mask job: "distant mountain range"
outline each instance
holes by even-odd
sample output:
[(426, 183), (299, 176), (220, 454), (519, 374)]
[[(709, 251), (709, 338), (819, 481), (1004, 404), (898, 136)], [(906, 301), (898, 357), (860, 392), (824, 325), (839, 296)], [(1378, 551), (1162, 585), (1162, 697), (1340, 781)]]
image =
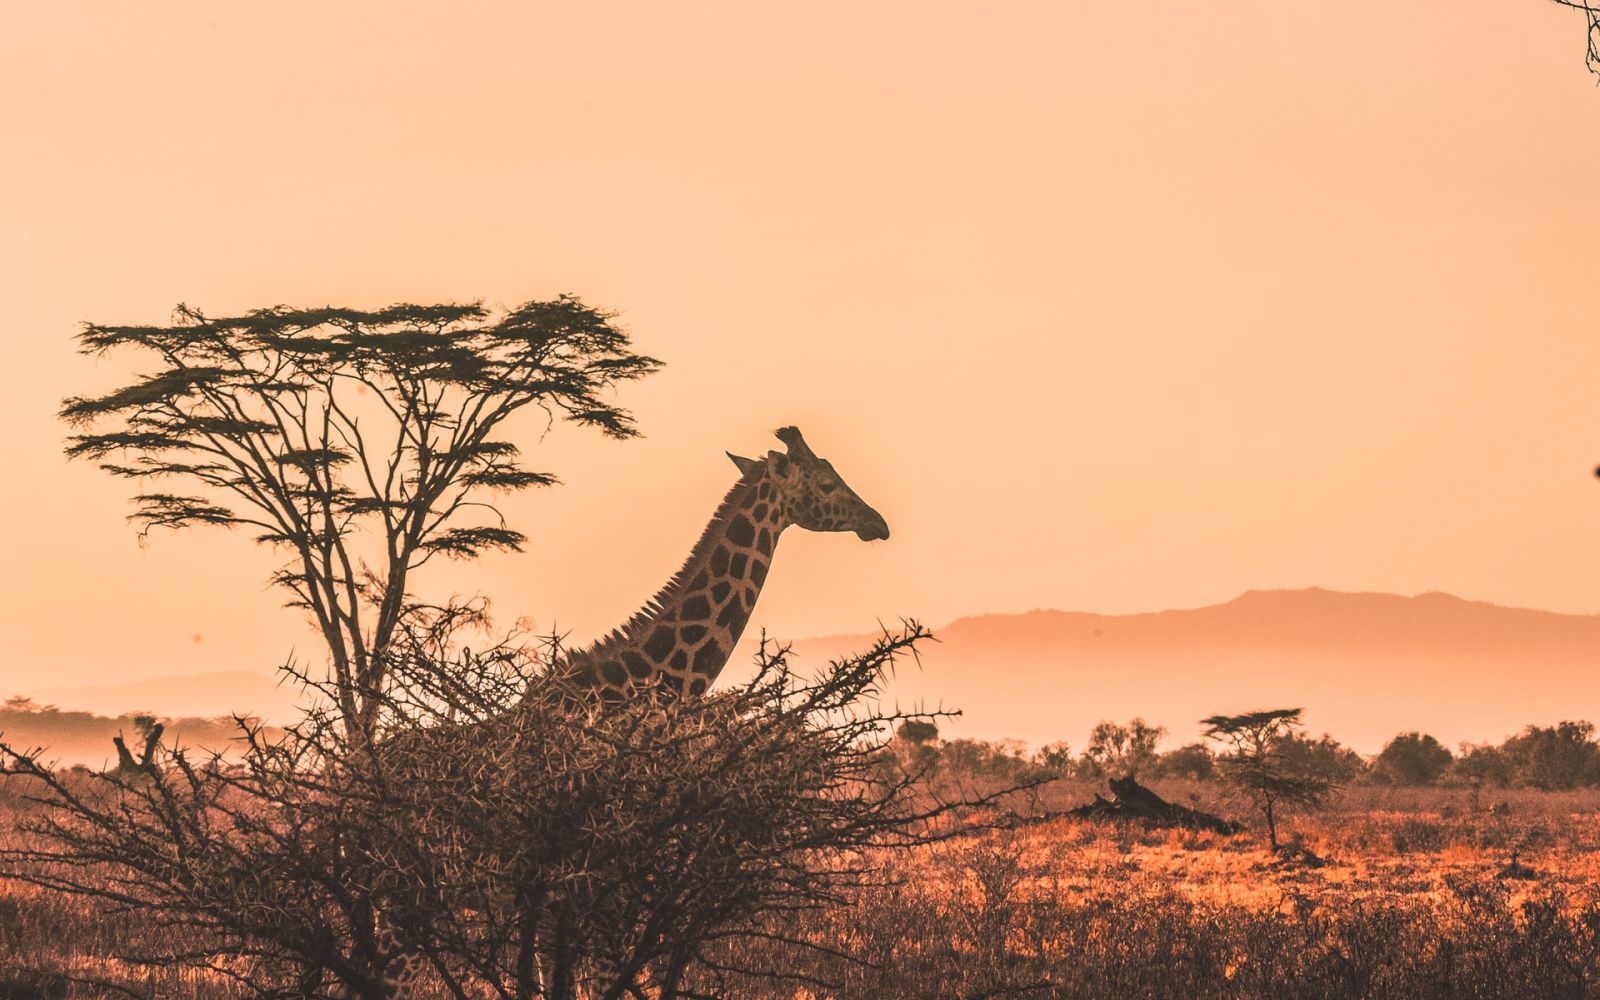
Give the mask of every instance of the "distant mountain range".
[[(945, 735), (1023, 739), (1035, 745), (1064, 738), (1078, 750), (1095, 722), (1139, 717), (1170, 728), (1174, 744), (1197, 739), (1200, 717), (1259, 708), (1304, 707), (1309, 728), (1371, 754), (1398, 732), (1420, 728), (1446, 742), (1499, 740), (1529, 723), (1600, 718), (1600, 615), (1568, 615), (1469, 601), (1438, 592), (1416, 596), (1312, 590), (1252, 591), (1219, 606), (1129, 615), (1104, 615), (1046, 610), (966, 617), (934, 630), (939, 641), (922, 649), (922, 667), (904, 663), (887, 688), (891, 700), (959, 708), (964, 716), (941, 725)], [(278, 722), (293, 718), (299, 692), (260, 674), (235, 671), (92, 687), (55, 687), (26, 692), (38, 702), (110, 716), (144, 709), (163, 716), (220, 716), (239, 709)], [(802, 640), (793, 645), (801, 669), (870, 645), (875, 636), (864, 634)]]
[[(1250, 592), (1218, 606), (1130, 615), (1105, 615), (1043, 610), (962, 618), (934, 631), (939, 641), (923, 650), (921, 671), (909, 664), (898, 671), (887, 692), (893, 700), (959, 708), (964, 716), (941, 727), (947, 735), (1020, 738), (1036, 744), (1064, 738), (1079, 749), (1095, 721), (1138, 717), (1169, 727), (1176, 742), (1195, 740), (1202, 716), (1261, 708), (1304, 707), (1309, 728), (1371, 754), (1398, 732), (1420, 728), (1447, 743), (1497, 741), (1529, 723), (1551, 724), (1562, 719), (1600, 720), (1600, 615), (1571, 615), (1499, 606), (1434, 592), (1411, 597), (1379, 593), (1349, 593), (1314, 589)], [(875, 636), (857, 635), (796, 642), (799, 667), (868, 646)]]

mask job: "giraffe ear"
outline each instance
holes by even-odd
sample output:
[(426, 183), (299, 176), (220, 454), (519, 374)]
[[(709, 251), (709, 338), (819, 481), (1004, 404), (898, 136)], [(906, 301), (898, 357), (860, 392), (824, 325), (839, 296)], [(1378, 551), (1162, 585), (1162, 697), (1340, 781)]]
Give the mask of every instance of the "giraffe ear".
[(791, 426), (777, 429), (776, 435), (787, 447), (789, 456), (793, 458), (810, 459), (815, 457), (804, 440), (798, 428)]
[(747, 474), (751, 472), (761, 464), (760, 461), (743, 457), (727, 452), (728, 456), (742, 474)]

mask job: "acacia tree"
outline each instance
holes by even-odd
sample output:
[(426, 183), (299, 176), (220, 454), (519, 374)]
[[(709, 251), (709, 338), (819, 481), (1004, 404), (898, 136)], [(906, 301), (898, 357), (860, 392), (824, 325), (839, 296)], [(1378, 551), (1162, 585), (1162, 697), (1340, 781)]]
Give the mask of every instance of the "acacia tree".
[(655, 371), (660, 362), (635, 353), (610, 316), (566, 295), (494, 314), (479, 304), (397, 305), (381, 310), (269, 308), (217, 319), (180, 303), (171, 326), (86, 325), (79, 338), (84, 354), (130, 351), (155, 364), (129, 384), (104, 394), (65, 400), (60, 416), (82, 431), (69, 439), (68, 455), (96, 460), (106, 471), (142, 482), (175, 482), (175, 488), (150, 487), (133, 498), (142, 539), (154, 527), (244, 526), (289, 557), (272, 579), (313, 619), (329, 650), (330, 685), (348, 738), (364, 743), (375, 737), (397, 628), (409, 610), (412, 574), (435, 557), (473, 558), (492, 549), (519, 549), (525, 536), (507, 526), (490, 495), (555, 483), (553, 475), (523, 466), (503, 424), (526, 406), (620, 439), (636, 435), (631, 415), (605, 398), (613, 387)]
[(1271, 849), (1278, 850), (1277, 818), (1280, 807), (1287, 804), (1318, 805), (1337, 787), (1333, 778), (1312, 771), (1304, 754), (1293, 753), (1289, 744), (1299, 728), (1302, 708), (1257, 711), (1232, 716), (1216, 715), (1201, 720), (1205, 737), (1232, 748), (1218, 759), (1224, 778), (1246, 793), (1261, 812), (1267, 824)]

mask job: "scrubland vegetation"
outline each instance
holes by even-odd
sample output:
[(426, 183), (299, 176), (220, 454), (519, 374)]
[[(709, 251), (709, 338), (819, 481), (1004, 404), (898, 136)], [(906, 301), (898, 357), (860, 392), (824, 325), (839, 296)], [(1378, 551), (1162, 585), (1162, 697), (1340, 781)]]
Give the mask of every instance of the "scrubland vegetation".
[[(1220, 779), (1210, 747), (1186, 747), (1160, 754), (1140, 726), (1101, 726), (1090, 750), (1071, 756), (1060, 745), (1029, 754), (1016, 745), (938, 739), (930, 723), (907, 724), (883, 754), (928, 766), (921, 793), (931, 798), (972, 795), (1049, 773), (1050, 780), (1016, 795), (1005, 807), (969, 810), (964, 835), (872, 857), (882, 876), (848, 887), (833, 903), (782, 913), (780, 942), (749, 936), (712, 947), (693, 991), (759, 998), (990, 996), (1085, 997), (1581, 997), (1600, 994), (1600, 788), (1546, 789), (1549, 748), (1592, 755), (1588, 738), (1561, 741), (1536, 728), (1489, 750), (1510, 759), (1505, 785), (1459, 769), (1465, 753), (1423, 782), (1394, 780), (1395, 751), (1368, 762), (1325, 739), (1301, 739), (1348, 776), (1320, 808), (1293, 812), (1283, 822), (1284, 851), (1272, 852), (1246, 795)], [(142, 968), (110, 957), (169, 952), (179, 931), (137, 915), (12, 884), (0, 897), (0, 944), (15, 967), (65, 973), (100, 985), (75, 985), (71, 996), (109, 996), (107, 983), (124, 985), (138, 995), (219, 999), (254, 995), (219, 974), (176, 968)], [(1141, 780), (1166, 799), (1250, 822), (1239, 835), (1072, 819), (1063, 813), (1105, 791), (1105, 778), (1136, 762)], [(11, 816), (31, 809), (12, 778), (0, 806)], [(715, 971), (718, 956), (731, 968), (785, 970), (783, 979)], [(1406, 750), (1427, 742), (1406, 737), (1396, 743)], [(1555, 727), (1578, 737), (1586, 726)], [(14, 991), (0, 996), (63, 995)]]

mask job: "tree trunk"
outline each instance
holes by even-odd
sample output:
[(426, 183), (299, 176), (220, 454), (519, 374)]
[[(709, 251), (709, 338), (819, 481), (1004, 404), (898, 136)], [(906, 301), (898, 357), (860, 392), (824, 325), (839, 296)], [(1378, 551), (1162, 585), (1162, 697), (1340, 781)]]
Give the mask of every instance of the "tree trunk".
[(552, 949), (552, 965), (549, 997), (553, 1000), (576, 1000), (576, 974), (571, 943), (572, 930), (570, 918), (564, 912), (557, 918)]
[(519, 897), (520, 923), (518, 949), (515, 972), (516, 980), (516, 996), (521, 997), (535, 997), (545, 995), (539, 960), (539, 930), (542, 894), (522, 893)]

